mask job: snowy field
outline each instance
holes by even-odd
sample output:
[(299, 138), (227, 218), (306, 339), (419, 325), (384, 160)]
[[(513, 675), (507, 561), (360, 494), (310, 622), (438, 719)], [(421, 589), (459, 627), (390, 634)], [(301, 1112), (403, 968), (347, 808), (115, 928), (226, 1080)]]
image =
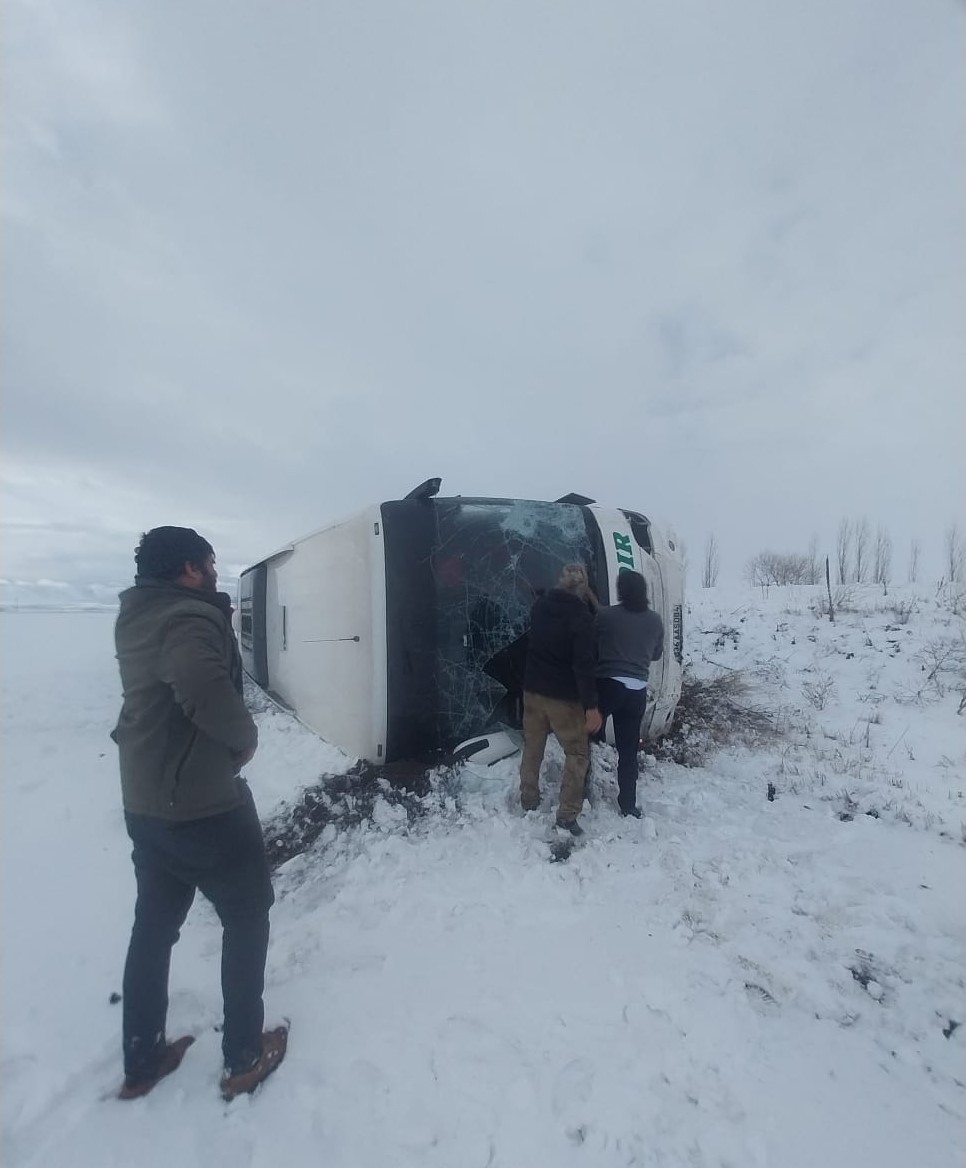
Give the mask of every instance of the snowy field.
[[(585, 843), (563, 863), (550, 863), (550, 809), (520, 816), (513, 760), (439, 784), (410, 826), (402, 809), (380, 801), (371, 820), (346, 831), (330, 825), (313, 849), (279, 871), (268, 974), (268, 1020), (292, 1019), (289, 1057), (258, 1095), (225, 1105), (219, 1097), (219, 931), (209, 906), (197, 902), (173, 957), (169, 1033), (198, 1035), (181, 1069), (144, 1100), (123, 1105), (110, 1098), (121, 1079), (119, 990), (134, 893), (110, 731), (119, 703), (109, 612), (5, 612), (0, 617), (3, 668), (2, 963), (2, 1162), (6, 1168), (232, 1168), (325, 1165), (329, 1168), (499, 1168), (632, 1165), (701, 1168), (956, 1168), (966, 1162), (966, 718), (957, 712), (963, 694), (964, 624), (947, 593), (866, 588), (833, 625), (814, 614), (818, 588), (694, 592), (686, 623), (687, 653), (699, 678), (743, 670), (782, 734), (752, 747), (727, 746), (699, 768), (646, 758), (639, 793), (647, 818), (625, 822), (615, 814), (612, 751), (598, 757)], [(281, 813), (304, 788), (352, 763), (278, 710), (259, 712), (262, 746), (248, 773), (264, 820)], [(544, 785), (559, 777), (559, 758), (549, 759)]]

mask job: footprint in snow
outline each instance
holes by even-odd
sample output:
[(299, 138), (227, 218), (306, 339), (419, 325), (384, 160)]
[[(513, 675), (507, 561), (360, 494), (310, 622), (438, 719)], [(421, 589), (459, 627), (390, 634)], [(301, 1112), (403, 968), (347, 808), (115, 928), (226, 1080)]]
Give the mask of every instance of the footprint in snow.
[(745, 982), (744, 987), (749, 1003), (756, 1012), (769, 1015), (776, 1013), (780, 1008), (779, 1003), (769, 990), (757, 983), (751, 982)]
[(574, 1112), (589, 1100), (593, 1092), (595, 1076), (594, 1064), (590, 1060), (583, 1058), (577, 1058), (567, 1063), (556, 1075), (552, 1090), (552, 1108), (555, 1115), (574, 1118)]

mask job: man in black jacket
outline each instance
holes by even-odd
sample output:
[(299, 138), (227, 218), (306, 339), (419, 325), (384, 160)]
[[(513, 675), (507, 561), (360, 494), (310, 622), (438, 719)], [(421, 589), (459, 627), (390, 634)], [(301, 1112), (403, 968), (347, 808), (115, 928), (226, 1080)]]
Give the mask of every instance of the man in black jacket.
[(521, 804), (525, 812), (536, 809), (540, 801), (539, 774), (548, 735), (553, 731), (566, 753), (556, 824), (576, 835), (583, 833), (576, 819), (582, 808), (585, 778), (589, 763), (588, 734), (596, 733), (601, 723), (595, 684), (595, 630), (591, 606), (592, 598), (586, 571), (582, 564), (565, 565), (556, 587), (537, 600), (532, 609), (524, 681), (524, 745), (520, 771)]
[(165, 1033), (170, 955), (197, 889), (212, 903), (223, 925), (222, 978), (224, 1005), (222, 1092), (226, 1099), (251, 1090), (280, 1064), (287, 1046), (287, 1027), (262, 1032), (264, 974), (269, 934), (269, 911), (274, 898), (259, 819), (241, 769), (257, 749), (257, 728), (243, 700), (241, 660), (230, 620), (230, 597), (218, 592), (213, 547), (192, 529), (162, 526), (144, 534), (135, 555), (138, 572), (134, 586), (121, 594), (115, 637), (124, 701), (113, 737), (118, 746), (123, 804), (137, 882), (135, 916), (123, 980), (123, 1045), (125, 1080), (119, 1098), (132, 1099), (148, 1093), (162, 1077), (177, 1069), (193, 1038), (187, 1035), (169, 1044)]

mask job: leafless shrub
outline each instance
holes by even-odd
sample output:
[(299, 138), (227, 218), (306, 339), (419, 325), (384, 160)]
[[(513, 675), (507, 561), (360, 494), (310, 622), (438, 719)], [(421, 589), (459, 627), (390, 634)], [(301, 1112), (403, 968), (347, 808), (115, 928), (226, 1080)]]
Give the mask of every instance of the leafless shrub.
[(898, 625), (907, 625), (915, 608), (915, 600), (908, 599), (894, 602), (887, 607), (887, 611), (892, 614)]
[[(966, 635), (962, 635), (958, 638), (937, 638), (927, 642), (914, 658), (926, 675), (916, 695), (921, 696), (928, 692), (932, 692), (939, 698), (944, 697), (950, 685), (966, 687)], [(959, 713), (965, 707), (961, 702)]]
[(657, 757), (691, 767), (702, 765), (719, 750), (728, 745), (754, 746), (779, 735), (775, 717), (751, 703), (749, 684), (742, 672), (735, 670), (711, 679), (698, 679), (686, 670), (679, 700), (669, 734), (655, 745), (654, 752)]
[(903, 706), (910, 705), (917, 705), (921, 707), (923, 704), (923, 693), (922, 689), (905, 683), (900, 683), (895, 686), (893, 693), (893, 697), (896, 703)]
[[(856, 601), (855, 592), (852, 587), (846, 585), (837, 587), (832, 594), (832, 604), (835, 612), (858, 612), (858, 607)], [(829, 601), (827, 596), (821, 595), (812, 602), (811, 608), (816, 615), (823, 617), (829, 615)]]
[(756, 556), (748, 563), (747, 574), (750, 582), (756, 586), (785, 585), (799, 585), (811, 582), (811, 565), (808, 555), (763, 551)]
[(828, 596), (823, 594), (814, 598), (810, 605), (810, 609), (816, 617), (826, 617), (830, 615), (830, 604)]
[(836, 611), (849, 612), (858, 612), (859, 608), (854, 588), (846, 587), (837, 588), (833, 594), (833, 599)]
[(822, 710), (834, 696), (836, 688), (834, 679), (829, 675), (820, 675), (813, 680), (804, 682), (802, 688), (807, 699), (814, 708)]

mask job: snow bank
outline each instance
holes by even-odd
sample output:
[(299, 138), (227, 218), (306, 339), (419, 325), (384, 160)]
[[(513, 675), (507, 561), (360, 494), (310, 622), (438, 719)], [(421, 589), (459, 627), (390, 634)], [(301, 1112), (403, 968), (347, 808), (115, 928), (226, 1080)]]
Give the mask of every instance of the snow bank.
[[(522, 818), (517, 808), (514, 761), (438, 780), (415, 819), (384, 801), (352, 831), (330, 825), (315, 846), (280, 870), (268, 975), (268, 1017), (290, 1016), (294, 1025), (288, 1060), (258, 1096), (226, 1106), (218, 1097), (219, 935), (209, 907), (196, 905), (173, 957), (170, 1031), (199, 1035), (179, 1072), (143, 1101), (122, 1105), (108, 1097), (120, 1080), (118, 991), (134, 893), (109, 732), (118, 702), (109, 615), (7, 613), (0, 617), (4, 666), (2, 1095), (5, 1165), (333, 1165), (615, 1165), (950, 1168), (966, 1151), (966, 1025), (966, 921), (963, 913), (966, 726), (952, 669), (930, 674), (936, 646), (963, 634), (946, 598), (919, 595), (905, 624), (871, 591), (831, 625), (811, 612), (815, 589), (699, 593), (691, 601), (686, 643), (698, 674), (741, 668), (785, 733), (760, 750), (726, 749), (701, 769), (648, 760), (639, 793), (648, 817), (639, 823), (615, 815), (612, 751), (597, 757), (587, 841), (566, 863), (550, 864), (549, 823), (561, 761), (554, 751), (547, 764), (545, 811)], [(249, 774), (264, 817), (281, 812), (323, 773), (344, 773), (351, 762), (267, 703), (259, 712), (262, 746)]]

